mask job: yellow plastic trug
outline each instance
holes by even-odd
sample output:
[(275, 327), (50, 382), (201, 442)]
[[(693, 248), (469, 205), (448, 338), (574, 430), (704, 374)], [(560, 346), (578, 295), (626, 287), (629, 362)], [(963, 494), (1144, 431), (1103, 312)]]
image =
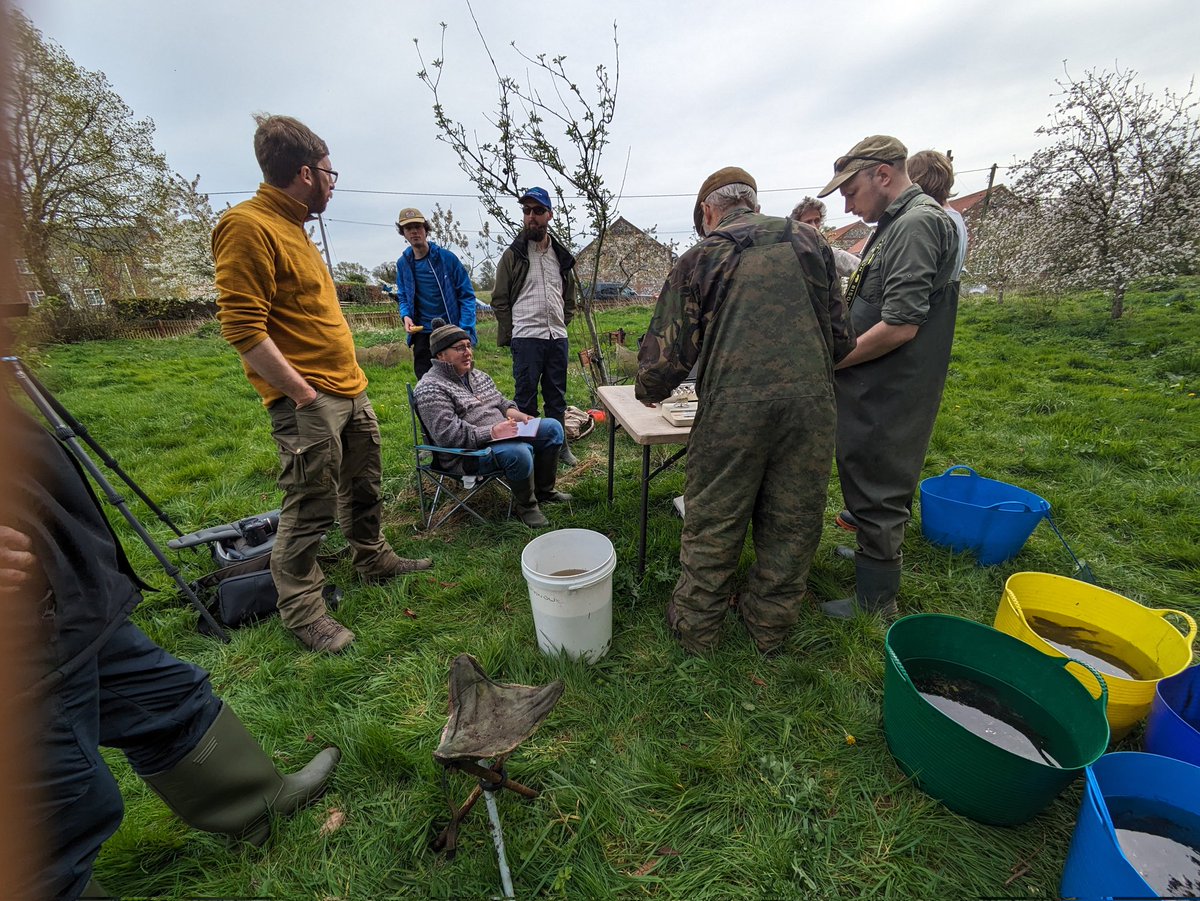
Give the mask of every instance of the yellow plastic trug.
[[(1056, 627), (1056, 632), (1076, 630), (1093, 654), (1115, 664), (1135, 678), (1127, 678), (1102, 672), (1109, 691), (1107, 714), (1113, 741), (1120, 739), (1148, 714), (1158, 681), (1180, 672), (1192, 663), (1192, 646), (1197, 630), (1195, 619), (1180, 610), (1147, 608), (1126, 597), (1085, 582), (1047, 573), (1021, 572), (1008, 577), (993, 624), (995, 628), (1017, 638), (1053, 657), (1071, 657), (1044, 639), (1033, 626), (1049, 623)], [(1097, 697), (1095, 680), (1080, 667), (1071, 664), (1067, 667)]]

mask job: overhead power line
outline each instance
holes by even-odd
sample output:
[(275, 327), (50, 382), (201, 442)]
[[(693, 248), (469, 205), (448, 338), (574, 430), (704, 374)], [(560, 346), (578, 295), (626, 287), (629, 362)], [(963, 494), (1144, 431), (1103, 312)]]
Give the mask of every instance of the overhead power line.
[[(336, 193), (347, 193), (392, 196), (463, 198), (474, 199), (479, 195), (468, 193), (427, 192), (368, 189), (337, 188)], [(620, 199), (661, 199), (695, 197), (695, 191), (684, 192), (637, 194), (622, 194)], [(765, 188), (757, 190), (759, 194), (809, 191), (819, 190), (824, 184), (777, 188)], [(256, 192), (252, 191), (225, 191), (203, 192), (210, 196), (241, 195), (251, 195)], [(989, 171), (991, 166), (977, 168), (956, 170), (956, 175), (961, 175)], [(582, 195), (565, 195), (569, 199), (582, 199)], [(1001, 164), (998, 169), (1007, 169), (1013, 167)], [(378, 224), (376, 223), (356, 223), (360, 224)]]

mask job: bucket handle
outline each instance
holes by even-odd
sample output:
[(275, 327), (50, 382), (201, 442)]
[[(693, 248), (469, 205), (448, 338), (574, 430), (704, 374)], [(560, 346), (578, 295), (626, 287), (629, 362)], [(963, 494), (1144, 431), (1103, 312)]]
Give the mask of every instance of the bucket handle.
[(1160, 608), (1153, 611), (1169, 622), (1169, 617), (1172, 615), (1180, 617), (1186, 622), (1187, 626), (1186, 630), (1173, 623), (1172, 623), (1181, 633), (1185, 633), (1185, 640), (1190, 646), (1197, 633), (1197, 624), (1194, 618), (1185, 612), (1169, 608)]
[(611, 569), (605, 566), (601, 566), (598, 571), (594, 571), (586, 578), (576, 582), (569, 583), (563, 586), (570, 592), (584, 589), (596, 585), (611, 575)]
[(1085, 778), (1087, 782), (1087, 789), (1084, 794), (1108, 834), (1115, 837), (1116, 831), (1105, 801), (1104, 796), (1091, 765), (1085, 767)]
[(1014, 591), (1006, 586), (1004, 589), (1004, 599), (1009, 605), (1017, 616), (1023, 626), (1032, 630), (1029, 625), (1022, 607)]
[(1025, 502), (1009, 500), (996, 503), (982, 509), (1005, 512), (1031, 513), (1035, 511)]
[(904, 666), (894, 651), (890, 646), (885, 645), (885, 651), (892, 664), (896, 669), (903, 680), (911, 686), (912, 682)]
[(1076, 664), (1086, 669), (1096, 680), (1099, 687), (1100, 693), (1098, 697), (1093, 697), (1100, 702), (1102, 710), (1106, 710), (1108, 699), (1108, 690), (1106, 682), (1101, 674), (1094, 668), (1088, 664), (1080, 660), (1073, 658), (1059, 658), (1065, 669), (1071, 664)]
[(942, 477), (948, 476), (960, 470), (964, 470), (969, 473), (970, 477), (979, 478), (978, 473), (970, 467), (965, 465), (953, 465), (942, 473)]

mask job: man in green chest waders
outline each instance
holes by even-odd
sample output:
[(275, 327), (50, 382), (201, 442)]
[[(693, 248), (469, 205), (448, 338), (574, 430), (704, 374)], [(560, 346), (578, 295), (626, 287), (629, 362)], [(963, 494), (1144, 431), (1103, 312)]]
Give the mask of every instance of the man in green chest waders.
[(836, 366), (837, 435), (836, 456), (844, 502), (857, 527), (855, 596), (822, 604), (825, 614), (843, 619), (859, 612), (877, 613), (889, 619), (896, 615), (902, 563), (901, 545), (943, 391), (949, 362), (958, 301), (956, 228), (939, 204), (911, 183), (906, 171), (907, 148), (892, 136), (868, 136), (834, 163), (835, 176), (818, 196), (823, 197), (840, 188), (846, 211), (878, 225), (848, 286), (850, 319), (858, 338), (857, 347)]
[(727, 167), (709, 177), (699, 191), (693, 217), (703, 240), (684, 254), (668, 276), (640, 351), (636, 393), (641, 401), (662, 401), (695, 365), (699, 405), (689, 443), (680, 577), (668, 608), (668, 618), (683, 648), (695, 654), (715, 649), (747, 529), (752, 521), (756, 559), (739, 602), (741, 615), (760, 652), (778, 650), (797, 619), (811, 561), (819, 541), (834, 442), (833, 364), (854, 347), (831, 250), (811, 226), (758, 214), (755, 180), (741, 168)]

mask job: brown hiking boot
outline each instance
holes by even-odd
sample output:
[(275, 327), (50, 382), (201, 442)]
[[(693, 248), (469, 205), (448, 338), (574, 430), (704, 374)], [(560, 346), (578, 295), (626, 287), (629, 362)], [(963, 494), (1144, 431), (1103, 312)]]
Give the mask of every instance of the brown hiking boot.
[(370, 584), (377, 584), (386, 582), (403, 575), (430, 569), (433, 564), (431, 559), (427, 558), (411, 559), (403, 558), (393, 554), (384, 561), (384, 563), (368, 573), (361, 574), (363, 581)]
[(355, 634), (326, 613), (311, 623), (291, 630), (298, 640), (311, 650), (332, 653), (339, 653), (355, 640)]

